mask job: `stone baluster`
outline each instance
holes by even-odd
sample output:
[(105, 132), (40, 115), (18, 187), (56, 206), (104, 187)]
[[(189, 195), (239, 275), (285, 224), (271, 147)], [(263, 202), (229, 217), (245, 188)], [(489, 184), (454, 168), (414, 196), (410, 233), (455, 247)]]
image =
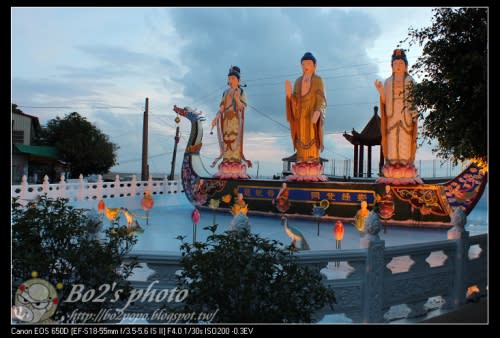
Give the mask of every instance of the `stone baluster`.
[(21, 181), (21, 185), (20, 198), (21, 200), (25, 200), (28, 199), (28, 190), (27, 192), (28, 187), (27, 176), (25, 175), (23, 175)]
[(366, 323), (381, 323), (384, 321), (382, 309), (383, 303), (382, 299), (383, 295), (384, 259), (385, 241), (380, 239), (378, 234), (381, 229), (382, 225), (377, 213), (371, 210), (365, 222), (366, 233), (360, 243), (362, 248), (367, 248), (367, 255), (365, 271), (363, 278), (362, 297), (362, 321)]
[(49, 193), (49, 179), (48, 175), (45, 175), (43, 179), (42, 187), (42, 191), (43, 193), (48, 195)]
[(180, 193), (181, 191), (182, 184), (180, 180), (181, 179), (178, 179), (173, 181), (170, 188), (172, 193)]
[(467, 287), (465, 277), (467, 274), (467, 268), (468, 254), (470, 243), (469, 232), (463, 229), (467, 222), (467, 218), (461, 207), (455, 207), (451, 218), (451, 222), (454, 226), (447, 232), (448, 239), (456, 241), (457, 248), (455, 257), (449, 257), (455, 260), (454, 278), (453, 289), (450, 296), (447, 297), (445, 307), (448, 309), (455, 309), (460, 307), (465, 304)]
[[(413, 279), (412, 274), (416, 277), (429, 272), (430, 267), (426, 260), (430, 253), (428, 252), (424, 252), (422, 253), (417, 253), (409, 255), (410, 259), (414, 261), (413, 262), (408, 271), (409, 279)], [(427, 301), (427, 299), (418, 301), (405, 303), (411, 311), (407, 314), (407, 318), (413, 318), (423, 316), (427, 311), (424, 306)]]
[(170, 186), (169, 188), (168, 176), (166, 175), (164, 176), (163, 185), (163, 192), (165, 196), (168, 195)]
[(146, 186), (145, 191), (149, 191), (149, 192), (152, 196), (153, 192), (153, 183), (152, 176), (149, 176), (149, 178), (147, 182), (147, 188)]
[(116, 175), (115, 176), (114, 186), (113, 193), (114, 197), (119, 197), (120, 195), (120, 183), (121, 185), (120, 179), (118, 174)]
[(97, 200), (98, 200), (102, 199), (103, 191), (103, 180), (102, 175), (98, 175), (97, 186), (96, 196)]
[(137, 180), (136, 175), (133, 175), (132, 178), (131, 184), (131, 188), (130, 193), (132, 197), (135, 197), (136, 195), (137, 184)]
[(62, 198), (66, 198), (66, 184), (64, 175), (62, 175), (60, 176), (59, 189), (59, 195), (58, 197)]
[(85, 195), (84, 186), (83, 176), (81, 173), (79, 176), (79, 187), (77, 195), (77, 200), (83, 200)]

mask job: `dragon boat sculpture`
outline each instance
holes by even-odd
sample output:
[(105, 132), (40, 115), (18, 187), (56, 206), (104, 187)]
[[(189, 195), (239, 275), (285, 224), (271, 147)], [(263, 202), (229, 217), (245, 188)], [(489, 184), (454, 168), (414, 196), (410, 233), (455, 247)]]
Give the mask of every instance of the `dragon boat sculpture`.
[[(222, 179), (214, 178), (204, 165), (200, 156), (202, 145), (204, 116), (187, 107), (181, 108), (174, 105), (174, 111), (191, 122), (191, 130), (182, 163), (181, 176), (184, 193), (189, 201), (198, 208), (230, 212), (232, 204), (227, 196), (236, 197), (239, 193), (243, 194), (250, 214), (307, 218), (318, 219), (316, 211), (320, 206), (324, 208), (323, 218), (348, 221), (352, 221), (362, 201), (366, 201), (369, 209), (378, 208), (382, 219), (389, 225), (398, 225), (414, 227), (446, 228), (450, 227), (450, 215), (453, 207), (460, 207), (468, 215), (481, 197), (487, 182), (487, 173), (478, 162), (473, 162), (454, 179), (440, 181), (423, 179), (423, 184), (396, 186), (392, 186), (381, 183), (376, 183), (374, 179), (350, 179), (329, 177), (327, 182), (312, 182), (288, 181), (284, 178), (278, 179)], [(280, 208), (279, 203), (275, 203), (284, 182), (288, 186), (288, 202), (285, 208)], [(221, 200), (217, 208), (210, 207), (210, 199)]]

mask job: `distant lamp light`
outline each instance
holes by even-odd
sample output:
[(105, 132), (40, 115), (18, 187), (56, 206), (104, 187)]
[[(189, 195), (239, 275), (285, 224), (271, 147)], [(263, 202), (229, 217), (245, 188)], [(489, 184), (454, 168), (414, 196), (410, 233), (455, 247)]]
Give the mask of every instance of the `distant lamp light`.
[[(333, 234), (335, 238), (336, 242), (336, 249), (341, 249), (341, 243), (344, 237), (344, 225), (342, 221), (341, 220), (337, 220), (333, 228)], [(339, 267), (340, 265), (340, 260), (335, 260), (334, 263), (335, 267)]]
[(468, 288), (466, 294), (466, 298), (468, 298), (474, 296), (474, 294), (479, 293), (480, 291), (477, 285), (473, 285), (469, 287)]
[[(344, 226), (342, 222), (343, 221), (337, 220), (334, 226), (334, 236), (337, 242), (338, 241), (342, 241), (344, 237)], [(340, 247), (341, 246), (337, 247), (340, 248)]]
[(201, 215), (198, 209), (196, 208), (195, 208), (192, 213), (191, 216), (193, 224), (193, 245), (196, 241), (197, 226), (200, 220), (201, 216)]

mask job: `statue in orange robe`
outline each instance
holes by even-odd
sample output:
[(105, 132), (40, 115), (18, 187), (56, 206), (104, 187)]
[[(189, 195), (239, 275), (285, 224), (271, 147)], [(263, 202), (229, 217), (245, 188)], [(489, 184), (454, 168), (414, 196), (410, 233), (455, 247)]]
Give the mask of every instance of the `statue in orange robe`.
[(287, 119), (290, 125), (292, 142), (297, 154), (297, 163), (291, 167), (293, 175), (287, 177), (288, 180), (306, 181), (323, 181), (327, 179), (322, 174), (323, 168), (320, 162), (320, 152), (324, 150), (323, 135), (323, 128), (325, 116), (326, 104), (327, 106), (323, 81), (320, 76), (315, 74), (316, 66), (316, 58), (309, 52), (304, 54), (301, 60), (303, 75), (296, 80), (292, 92), (292, 86), (290, 81), (286, 80), (285, 84), (286, 96), (286, 111)]

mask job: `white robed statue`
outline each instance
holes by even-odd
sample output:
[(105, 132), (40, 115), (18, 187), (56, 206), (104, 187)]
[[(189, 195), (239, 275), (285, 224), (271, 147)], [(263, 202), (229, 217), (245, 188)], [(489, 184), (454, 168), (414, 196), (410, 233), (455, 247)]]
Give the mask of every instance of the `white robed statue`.
[(416, 150), (417, 128), (418, 113), (409, 100), (409, 91), (414, 82), (413, 78), (408, 73), (408, 63), (404, 50), (399, 49), (395, 49), (393, 53), (391, 62), (392, 68), (392, 75), (385, 80), (384, 84), (378, 80), (375, 81), (375, 86), (380, 95), (382, 148), (385, 164), (383, 168), (383, 177), (378, 178), (376, 183), (381, 183), (398, 185), (417, 184), (423, 183), (421, 179), (417, 176), (417, 171), (414, 164)]
[(211, 167), (213, 167), (222, 159), (222, 163), (219, 164), (218, 171), (214, 176), (215, 178), (230, 179), (236, 179), (249, 178), (246, 172), (247, 167), (252, 167), (252, 162), (246, 159), (243, 152), (243, 138), (245, 114), (245, 109), (247, 105), (247, 100), (246, 95), (243, 89), (240, 85), (240, 68), (236, 66), (231, 66), (228, 75), (228, 88), (224, 91), (219, 106), (219, 110), (212, 122), (212, 128), (217, 127), (217, 133), (220, 151), (219, 155), (212, 163)]

